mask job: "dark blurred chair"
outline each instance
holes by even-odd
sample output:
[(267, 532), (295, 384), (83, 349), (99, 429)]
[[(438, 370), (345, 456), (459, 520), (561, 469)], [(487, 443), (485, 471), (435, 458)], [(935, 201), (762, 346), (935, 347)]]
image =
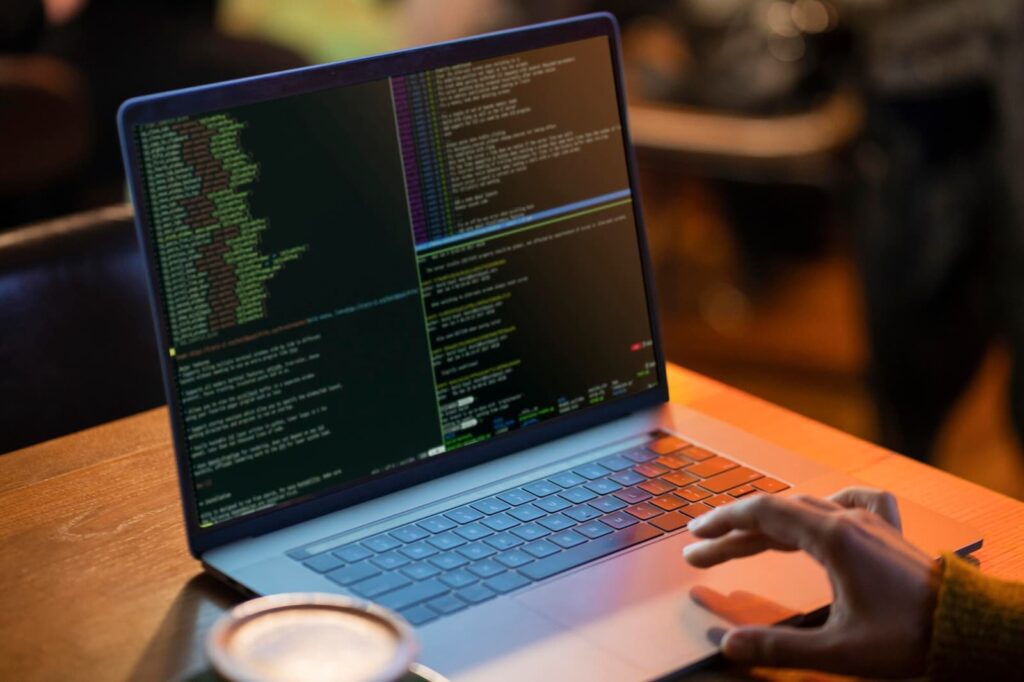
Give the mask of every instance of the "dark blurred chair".
[(117, 205), (0, 233), (0, 401), (0, 453), (158, 406), (164, 399), (142, 260), (135, 238), (130, 205)]
[(58, 59), (37, 55), (0, 55), (0, 201), (0, 228), (14, 226), (43, 214), (59, 214), (68, 210), (67, 186), (73, 177), (80, 172), (92, 150), (92, 117), (87, 90), (77, 69)]

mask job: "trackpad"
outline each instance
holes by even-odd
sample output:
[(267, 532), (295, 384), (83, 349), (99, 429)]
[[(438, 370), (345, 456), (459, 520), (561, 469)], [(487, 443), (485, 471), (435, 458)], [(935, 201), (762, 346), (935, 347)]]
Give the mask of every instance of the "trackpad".
[(709, 570), (697, 570), (685, 563), (680, 550), (692, 537), (684, 532), (562, 577), (516, 596), (524, 605), (569, 628), (578, 635), (648, 670), (652, 676), (696, 662), (718, 651), (712, 640), (715, 632), (736, 623), (773, 623), (821, 608), (831, 601), (831, 591), (826, 574), (814, 561), (801, 553), (768, 552), (756, 557), (734, 561)]

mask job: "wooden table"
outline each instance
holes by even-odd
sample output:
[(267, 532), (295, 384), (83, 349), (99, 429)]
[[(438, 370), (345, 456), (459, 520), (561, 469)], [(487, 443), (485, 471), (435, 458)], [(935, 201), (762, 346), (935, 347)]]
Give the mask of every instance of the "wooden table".
[[(0, 456), (0, 680), (116, 680), (211, 679), (202, 654), (203, 636), (213, 620), (238, 597), (202, 572), (186, 547), (166, 410), (158, 409)], [(696, 374), (671, 365), (669, 374), (672, 400), (738, 426), (771, 441), (969, 523), (983, 532), (986, 544), (976, 555), (986, 572), (1024, 581), (1024, 504), (854, 438)], [(701, 674), (700, 678), (736, 678), (747, 674), (720, 669)]]

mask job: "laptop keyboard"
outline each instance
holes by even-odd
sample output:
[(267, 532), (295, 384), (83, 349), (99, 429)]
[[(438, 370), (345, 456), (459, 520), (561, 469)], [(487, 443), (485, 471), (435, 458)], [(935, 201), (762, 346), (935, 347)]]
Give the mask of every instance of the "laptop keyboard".
[(668, 435), (660, 435), (646, 444), (627, 449), (406, 525), (308, 557), (304, 552), (303, 564), (353, 594), (397, 611), (414, 625), (420, 625), (685, 527), (692, 518), (746, 496), (784, 491), (790, 486), (727, 458)]

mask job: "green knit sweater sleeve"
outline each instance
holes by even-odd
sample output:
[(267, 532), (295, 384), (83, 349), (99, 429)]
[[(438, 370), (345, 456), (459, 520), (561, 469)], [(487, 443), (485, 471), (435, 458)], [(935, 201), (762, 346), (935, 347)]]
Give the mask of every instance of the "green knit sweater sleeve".
[(943, 555), (942, 577), (934, 619), (929, 658), (929, 679), (936, 681), (978, 679), (1024, 679), (1024, 583), (1009, 582), (986, 576), (954, 554)]

